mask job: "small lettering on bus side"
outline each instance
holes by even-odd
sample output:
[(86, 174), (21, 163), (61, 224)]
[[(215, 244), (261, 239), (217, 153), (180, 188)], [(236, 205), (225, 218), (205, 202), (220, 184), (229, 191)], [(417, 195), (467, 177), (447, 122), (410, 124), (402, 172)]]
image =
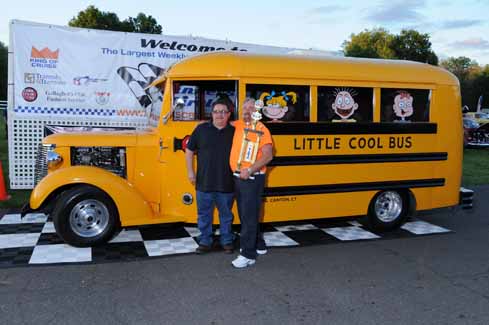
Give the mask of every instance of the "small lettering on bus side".
[(268, 197), (263, 198), (263, 202), (268, 202), (272, 203), (281, 202), (293, 202), (297, 200), (297, 197), (293, 196), (288, 197), (284, 196), (285, 197), (276, 197), (266, 198)]
[(411, 148), (413, 144), (411, 136), (389, 136), (388, 138), (374, 137), (351, 137), (346, 142), (342, 142), (342, 139), (338, 137), (313, 137), (293, 138), (293, 147), (295, 151), (310, 150), (337, 150), (341, 149), (345, 146), (350, 149), (382, 149), (386, 148), (391, 149), (407, 149)]

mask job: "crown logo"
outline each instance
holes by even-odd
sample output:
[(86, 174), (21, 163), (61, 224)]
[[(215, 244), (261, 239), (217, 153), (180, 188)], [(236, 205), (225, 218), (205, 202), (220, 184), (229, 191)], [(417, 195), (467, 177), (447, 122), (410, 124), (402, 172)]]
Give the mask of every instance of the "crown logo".
[(59, 49), (55, 50), (57, 51), (52, 51), (48, 48), (47, 47), (45, 48), (40, 51), (34, 47), (32, 47), (31, 54), (31, 58), (37, 58), (52, 59), (57, 60), (58, 58), (59, 53)]

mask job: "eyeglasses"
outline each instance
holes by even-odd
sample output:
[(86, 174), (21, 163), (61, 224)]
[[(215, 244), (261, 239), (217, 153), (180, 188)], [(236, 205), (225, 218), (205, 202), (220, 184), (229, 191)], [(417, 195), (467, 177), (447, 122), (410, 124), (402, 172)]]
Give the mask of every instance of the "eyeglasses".
[(230, 112), (228, 111), (220, 110), (222, 111), (213, 110), (212, 113), (217, 115), (218, 114), (224, 115)]

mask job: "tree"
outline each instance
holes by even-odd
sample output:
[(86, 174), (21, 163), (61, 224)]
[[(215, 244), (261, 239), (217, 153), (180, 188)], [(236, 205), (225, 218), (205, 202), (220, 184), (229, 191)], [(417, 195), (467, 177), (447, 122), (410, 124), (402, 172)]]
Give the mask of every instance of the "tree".
[(439, 64), (446, 69), (454, 74), (460, 81), (460, 82), (468, 80), (470, 75), (475, 73), (481, 70), (481, 69), (477, 62), (467, 57), (462, 56), (458, 57), (451, 57), (443, 61)]
[(69, 22), (69, 26), (76, 27), (88, 28), (108, 30), (119, 31), (126, 31), (127, 26), (122, 26), (121, 22), (116, 14), (111, 12), (103, 12), (94, 6), (90, 5), (84, 11), (80, 11), (77, 16), (72, 18)]
[(477, 107), (477, 103), (479, 98), (479, 96), (483, 95), (482, 109), (489, 107), (489, 65), (486, 65), (485, 68), (476, 73), (472, 80), (472, 96), (466, 100), (469, 104), (469, 107), (473, 107), (473, 111)]
[(143, 13), (139, 13), (136, 18), (130, 17), (123, 22), (123, 24), (130, 24), (131, 31), (141, 33), (158, 34), (162, 34), (162, 26), (157, 23), (156, 19), (151, 16), (152, 15), (147, 16)]
[(344, 41), (342, 45), (345, 56), (355, 57), (378, 58), (394, 58), (394, 53), (390, 47), (390, 45), (394, 36), (385, 29), (381, 28), (378, 28), (371, 30), (366, 29), (358, 34), (350, 34), (350, 41)]
[(382, 28), (377, 28), (372, 30), (365, 30), (357, 34), (351, 34), (350, 40), (344, 41), (342, 45), (345, 56), (375, 58), (410, 60), (438, 65), (438, 58), (431, 48), (431, 43), (429, 39), (429, 34), (422, 34), (414, 30), (402, 30), (399, 35), (394, 35)]
[(8, 75), (8, 48), (1, 41), (0, 43), (0, 100), (7, 100)]
[(462, 105), (467, 105), (472, 110), (476, 109), (478, 100), (480, 95), (484, 95), (484, 102), (489, 98), (489, 64), (483, 69), (476, 61), (464, 56), (458, 57), (451, 57), (446, 60), (442, 61), (440, 65), (455, 75), (459, 79), (462, 98)]
[(438, 65), (438, 58), (431, 48), (430, 38), (429, 34), (422, 34), (415, 30), (402, 30), (399, 35), (395, 35), (390, 45), (390, 47), (394, 53), (395, 58), (403, 60), (409, 60), (427, 63), (434, 65)]
[(155, 34), (161, 34), (162, 28), (152, 16), (147, 16), (143, 13), (139, 13), (136, 18), (130, 17), (122, 21), (119, 18), (114, 12), (103, 12), (91, 4), (84, 10), (79, 12), (77, 16), (72, 18), (69, 22), (69, 26), (76, 27), (99, 29), (116, 31), (148, 33)]

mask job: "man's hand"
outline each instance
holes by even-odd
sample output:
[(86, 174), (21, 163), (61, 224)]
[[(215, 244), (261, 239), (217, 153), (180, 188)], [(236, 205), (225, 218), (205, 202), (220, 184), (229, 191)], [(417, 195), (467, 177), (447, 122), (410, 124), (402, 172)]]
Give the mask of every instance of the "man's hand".
[(190, 150), (187, 148), (185, 152), (185, 157), (186, 165), (188, 176), (188, 178), (191, 183), (191, 184), (195, 185), (196, 180), (195, 173), (193, 167), (193, 160), (194, 152)]
[(250, 173), (248, 168), (245, 168), (240, 171), (240, 179), (246, 180), (250, 177)]
[(196, 179), (195, 173), (193, 171), (188, 173), (188, 178), (191, 183), (191, 184), (195, 185)]

